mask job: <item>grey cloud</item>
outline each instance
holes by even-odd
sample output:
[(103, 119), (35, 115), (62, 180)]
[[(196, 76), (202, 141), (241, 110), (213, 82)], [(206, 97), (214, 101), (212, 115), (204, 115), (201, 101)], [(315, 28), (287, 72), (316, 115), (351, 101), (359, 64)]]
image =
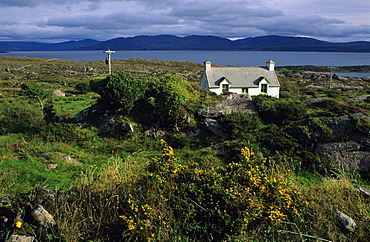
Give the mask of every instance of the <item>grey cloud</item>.
[(77, 4), (81, 2), (94, 2), (99, 3), (97, 2), (101, 2), (104, 0), (1, 0), (0, 2), (0, 6), (17, 7), (33, 7), (45, 5), (54, 5), (52, 4), (58, 5), (73, 4)]

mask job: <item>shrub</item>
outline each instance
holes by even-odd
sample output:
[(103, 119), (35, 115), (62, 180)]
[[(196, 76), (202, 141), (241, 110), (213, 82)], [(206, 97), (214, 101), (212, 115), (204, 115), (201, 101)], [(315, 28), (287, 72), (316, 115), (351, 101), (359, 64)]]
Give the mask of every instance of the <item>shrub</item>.
[(78, 92), (85, 94), (89, 92), (91, 92), (90, 84), (88, 83), (78, 83), (75, 87)]
[(2, 104), (0, 110), (0, 124), (1, 122), (0, 132), (1, 134), (10, 133), (25, 133), (29, 132), (33, 130), (43, 122), (43, 116), (41, 110), (30, 104), (26, 102), (20, 102), (16, 101), (11, 103), (10, 102)]
[(282, 98), (290, 98), (293, 96), (289, 93), (291, 92), (285, 91), (281, 91), (279, 97)]
[(276, 98), (272, 98), (267, 96), (259, 95), (253, 98), (254, 101), (261, 116), (266, 122), (280, 124), (284, 123), (288, 121), (292, 121), (302, 119), (307, 113), (307, 107), (304, 103), (300, 101), (280, 100)]
[(253, 136), (257, 135), (258, 131), (258, 130), (262, 128), (262, 123), (257, 115), (253, 114), (248, 114), (239, 112), (235, 112), (229, 115), (228, 115), (220, 120), (220, 122), (224, 128), (227, 133), (231, 134), (231, 139), (244, 139), (244, 138)]
[[(304, 201), (299, 197), (299, 193), (289, 188), (286, 179), (282, 177), (267, 176), (266, 159), (257, 156), (248, 147), (241, 150), (242, 157), (239, 163), (232, 162), (225, 166), (221, 166), (214, 169), (202, 169), (195, 163), (181, 164), (174, 154), (174, 150), (162, 140), (162, 153), (150, 162), (148, 176), (141, 179), (132, 187), (141, 188), (136, 191), (130, 191), (120, 216), (126, 226), (123, 235), (125, 239), (149, 240), (154, 239), (163, 240), (164, 235), (171, 238), (177, 235), (178, 239), (205, 240), (214, 240), (219, 241), (238, 234), (245, 234), (251, 227), (255, 227), (265, 223), (272, 223), (289, 219), (294, 219), (299, 213), (299, 209), (304, 205)], [(142, 194), (145, 185), (146, 196)], [(151, 192), (156, 192), (154, 197)]]
[(325, 93), (328, 97), (332, 98), (336, 98), (340, 96), (341, 94), (341, 92), (337, 90), (326, 90)]
[(112, 74), (103, 79), (91, 79), (90, 84), (91, 90), (97, 93), (101, 96), (101, 101), (112, 105), (120, 108), (125, 114), (129, 113), (134, 106), (135, 102), (143, 97), (145, 93), (147, 88), (147, 84), (142, 80), (135, 79), (135, 78), (124, 72), (119, 72), (116, 74)]

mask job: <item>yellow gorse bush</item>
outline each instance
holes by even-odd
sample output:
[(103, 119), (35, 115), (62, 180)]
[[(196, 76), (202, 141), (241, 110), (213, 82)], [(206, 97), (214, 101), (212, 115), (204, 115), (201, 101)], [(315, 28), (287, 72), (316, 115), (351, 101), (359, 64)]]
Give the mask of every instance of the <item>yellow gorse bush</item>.
[(152, 159), (148, 169), (148, 177), (144, 177), (137, 186), (151, 186), (146, 188), (147, 194), (138, 193), (130, 195), (127, 201), (127, 211), (123, 218), (127, 227), (125, 235), (134, 239), (141, 235), (141, 239), (149, 240), (153, 239), (153, 233), (157, 239), (159, 234), (169, 234), (176, 228), (181, 228), (182, 233), (205, 239), (206, 234), (212, 234), (212, 238), (221, 239), (228, 235), (246, 233), (252, 222), (262, 223), (266, 222), (271, 223), (282, 220), (287, 220), (297, 215), (304, 203), (297, 192), (290, 188), (286, 180), (282, 177), (269, 177), (267, 171), (267, 159), (258, 156), (247, 147), (241, 149), (242, 159), (238, 162), (233, 162), (211, 169), (203, 169), (197, 162), (182, 164), (175, 154), (174, 150), (165, 141), (161, 139), (162, 153)]

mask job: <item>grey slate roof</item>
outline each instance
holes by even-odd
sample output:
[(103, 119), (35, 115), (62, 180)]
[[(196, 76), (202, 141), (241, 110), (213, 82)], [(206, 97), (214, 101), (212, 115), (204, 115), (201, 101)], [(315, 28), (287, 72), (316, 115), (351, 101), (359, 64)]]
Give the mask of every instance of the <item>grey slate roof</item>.
[(219, 83), (225, 78), (231, 83), (231, 87), (258, 87), (259, 82), (264, 78), (269, 82), (270, 86), (280, 86), (279, 82), (276, 75), (274, 71), (268, 71), (267, 69), (260, 67), (214, 67), (212, 66), (211, 70), (206, 72), (207, 77), (210, 89), (211, 88), (219, 87)]

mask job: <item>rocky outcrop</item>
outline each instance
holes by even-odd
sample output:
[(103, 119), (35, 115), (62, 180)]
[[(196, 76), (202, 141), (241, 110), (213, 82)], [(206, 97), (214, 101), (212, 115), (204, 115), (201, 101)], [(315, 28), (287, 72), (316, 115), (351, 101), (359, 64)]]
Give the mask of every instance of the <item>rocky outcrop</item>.
[(366, 172), (370, 171), (370, 152), (366, 146), (369, 144), (364, 145), (363, 143), (359, 143), (352, 141), (345, 142), (339, 142), (321, 143), (317, 144), (315, 151), (319, 155), (330, 158), (330, 159), (334, 164), (339, 166), (346, 170), (352, 170), (362, 172)]
[(134, 126), (127, 122), (123, 121), (121, 116), (116, 114), (112, 114), (109, 110), (101, 110), (93, 107), (89, 107), (91, 108), (86, 109), (74, 116), (74, 119), (80, 121), (90, 123), (96, 127), (102, 132), (114, 137), (124, 137), (128, 134), (134, 132)]
[(223, 127), (218, 123), (219, 119), (235, 112), (239, 112), (257, 114), (256, 109), (249, 95), (229, 94), (231, 95), (224, 96), (221, 103), (218, 103), (208, 107), (203, 108), (198, 111), (199, 116), (204, 123), (207, 129), (216, 135), (224, 138), (228, 138), (230, 136), (224, 131)]
[[(348, 115), (345, 115), (337, 117), (338, 124), (329, 126), (334, 137), (345, 137), (345, 140), (336, 142), (326, 142), (328, 143), (320, 142), (315, 144), (313, 151), (321, 156), (329, 158), (332, 163), (346, 170), (350, 170), (362, 172), (366, 172), (370, 171), (370, 137), (364, 132), (356, 131), (356, 125), (353, 119)], [(359, 113), (351, 115), (355, 118), (366, 120), (370, 117)]]
[[(51, 234), (54, 234), (56, 239), (59, 235), (58, 227), (53, 215), (58, 209), (59, 204), (57, 202), (60, 192), (50, 189), (40, 187), (36, 187), (33, 192), (12, 195), (0, 198), (0, 241), (23, 241), (27, 242), (32, 241), (52, 241), (46, 237)], [(28, 234), (33, 236), (24, 236)]]

